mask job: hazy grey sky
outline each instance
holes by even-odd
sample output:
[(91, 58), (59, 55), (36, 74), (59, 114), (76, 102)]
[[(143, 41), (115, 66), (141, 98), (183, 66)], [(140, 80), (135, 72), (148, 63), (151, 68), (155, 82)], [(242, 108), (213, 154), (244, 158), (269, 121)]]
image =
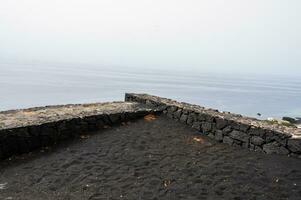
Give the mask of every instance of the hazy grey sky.
[(281, 73), (293, 70), (301, 74), (301, 0), (295, 0), (25, 0), (8, 0), (1, 1), (0, 12), (0, 63), (15, 62), (52, 62), (83, 63), (112, 66), (157, 67), (156, 68), (243, 71), (253, 71), (260, 70), (264, 72), (270, 71)]

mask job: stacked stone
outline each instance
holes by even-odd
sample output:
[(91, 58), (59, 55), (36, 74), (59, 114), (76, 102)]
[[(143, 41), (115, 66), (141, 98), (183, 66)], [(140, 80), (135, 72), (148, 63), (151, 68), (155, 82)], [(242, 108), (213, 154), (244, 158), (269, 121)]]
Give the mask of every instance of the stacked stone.
[[(21, 122), (16, 120), (9, 125), (0, 127), (0, 160), (7, 158), (13, 155), (25, 153), (32, 151), (39, 148), (49, 146), (65, 140), (78, 137), (104, 128), (112, 125), (142, 117), (152, 112), (152, 109), (144, 105), (137, 104), (137, 103), (128, 104), (122, 103), (110, 103), (117, 108), (113, 110), (106, 110), (106, 104), (101, 104), (97, 107), (101, 110), (95, 113), (92, 109), (91, 113), (87, 112), (82, 116), (75, 117), (70, 113), (65, 112), (58, 116), (56, 121), (52, 116), (55, 108), (57, 107), (52, 107), (47, 116), (47, 108), (49, 107), (34, 109), (30, 109), (30, 111), (35, 112), (39, 110), (45, 110), (45, 118), (41, 119), (37, 116), (36, 121), (32, 120), (26, 122), (23, 118)], [(17, 110), (15, 111), (6, 111), (1, 113), (3, 119), (7, 115), (17, 115), (18, 112), (22, 112), (24, 110)], [(74, 105), (78, 110), (91, 105), (87, 104), (85, 105)], [(62, 105), (60, 108), (64, 108)]]
[(155, 106), (170, 118), (171, 118), (180, 122), (188, 125), (202, 133), (208, 135), (209, 137), (232, 146), (237, 146), (249, 149), (253, 151), (263, 152), (269, 154), (283, 154), (301, 158), (301, 145), (300, 130), (295, 128), (286, 127), (279, 125), (275, 126), (263, 121), (252, 118), (245, 117), (227, 112), (219, 112), (218, 110), (208, 109), (195, 105), (184, 103), (180, 103), (173, 100), (145, 94), (126, 94), (126, 101), (134, 101), (150, 105)]

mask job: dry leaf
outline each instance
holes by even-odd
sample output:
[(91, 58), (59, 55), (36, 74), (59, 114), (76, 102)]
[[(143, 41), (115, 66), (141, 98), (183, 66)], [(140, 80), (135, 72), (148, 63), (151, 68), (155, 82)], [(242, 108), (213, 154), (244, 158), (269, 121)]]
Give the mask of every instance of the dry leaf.
[(199, 143), (204, 143), (204, 140), (202, 138), (198, 137), (194, 137), (193, 140)]
[(171, 183), (171, 180), (164, 180), (163, 183), (164, 187), (168, 187)]
[(80, 138), (82, 139), (86, 139), (90, 137), (89, 135), (81, 135)]
[(144, 120), (147, 121), (152, 121), (156, 119), (156, 116), (152, 114), (147, 114), (149, 115), (144, 116)]

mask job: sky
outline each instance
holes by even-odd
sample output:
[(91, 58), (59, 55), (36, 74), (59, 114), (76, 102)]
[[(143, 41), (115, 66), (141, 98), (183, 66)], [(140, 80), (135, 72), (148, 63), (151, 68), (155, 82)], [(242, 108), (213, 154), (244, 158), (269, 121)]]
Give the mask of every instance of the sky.
[(169, 0), (43, 0), (2, 0), (0, 8), (0, 63), (79, 63), (99, 66), (149, 68), (173, 70), (177, 69), (188, 70), (225, 72), (241, 72), (284, 73), (301, 74), (301, 0)]

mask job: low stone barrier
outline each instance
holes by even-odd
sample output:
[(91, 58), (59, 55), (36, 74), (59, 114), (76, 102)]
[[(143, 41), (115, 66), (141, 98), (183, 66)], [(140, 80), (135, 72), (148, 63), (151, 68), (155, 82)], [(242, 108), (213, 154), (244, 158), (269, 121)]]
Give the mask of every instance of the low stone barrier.
[(107, 126), (138, 118), (153, 112), (162, 112), (168, 116), (199, 131), (220, 142), (226, 143), (233, 146), (237, 146), (269, 154), (283, 154), (301, 158), (301, 130), (296, 128), (283, 126), (252, 118), (227, 112), (220, 112), (217, 110), (209, 109), (199, 106), (150, 95), (127, 93), (125, 97), (126, 102), (99, 103), (93, 104), (78, 104), (58, 106), (50, 106), (0, 112), (0, 160), (4, 159), (16, 154), (26, 153), (39, 148), (55, 144), (63, 140), (77, 137), (88, 132), (99, 130)]
[(139, 94), (127, 93), (125, 96), (125, 100), (131, 102), (138, 102), (150, 106), (154, 106), (159, 110), (166, 114), (169, 117), (188, 125), (197, 130), (220, 142), (226, 143), (233, 146), (238, 146), (255, 151), (263, 152), (269, 154), (283, 154), (301, 158), (301, 130), (296, 128), (283, 126), (278, 124), (272, 124), (269, 122), (243, 116), (227, 112), (220, 112), (217, 110), (209, 109), (196, 105), (185, 103), (181, 103), (173, 100), (145, 94)]
[(143, 104), (132, 102), (113, 102), (111, 103), (83, 104), (72, 105), (54, 106), (41, 107), (19, 110), (15, 110), (0, 112), (0, 160), (4, 159), (16, 154), (26, 153), (41, 147), (52, 145), (66, 139), (74, 138), (86, 133), (104, 128), (104, 126), (111, 125), (141, 117), (151, 112), (157, 111)]

